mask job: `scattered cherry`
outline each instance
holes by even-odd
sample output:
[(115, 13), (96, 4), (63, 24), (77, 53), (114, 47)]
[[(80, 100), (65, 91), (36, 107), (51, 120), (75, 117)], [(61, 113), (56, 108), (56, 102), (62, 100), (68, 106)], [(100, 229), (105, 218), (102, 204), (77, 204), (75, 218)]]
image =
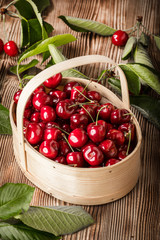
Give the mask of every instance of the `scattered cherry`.
[(4, 50), (6, 54), (12, 57), (19, 55), (18, 54), (18, 48), (15, 42), (14, 41), (11, 41), (7, 42), (4, 46)]
[(0, 41), (0, 55), (2, 53), (4, 48), (4, 44), (1, 38)]
[(128, 39), (128, 35), (125, 31), (119, 30), (115, 32), (112, 36), (112, 43), (117, 46), (124, 46), (126, 43)]

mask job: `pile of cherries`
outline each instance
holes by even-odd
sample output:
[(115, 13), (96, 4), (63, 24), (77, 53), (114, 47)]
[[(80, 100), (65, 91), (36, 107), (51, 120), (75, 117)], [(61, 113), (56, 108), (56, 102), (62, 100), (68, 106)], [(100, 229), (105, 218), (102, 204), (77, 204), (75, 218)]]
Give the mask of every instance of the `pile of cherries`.
[[(128, 110), (124, 109), (119, 109), (110, 103), (101, 104), (100, 102), (102, 97), (99, 92), (87, 90), (87, 87), (82, 86), (76, 81), (67, 82), (62, 89), (60, 85), (62, 78), (61, 72), (48, 79), (33, 92), (27, 103), (25, 108), (23, 121), (24, 129), (24, 134), (28, 142), (44, 156), (56, 162), (76, 167), (102, 167), (112, 165), (117, 163), (124, 159), (134, 148), (136, 144), (136, 137), (135, 126), (132, 121), (132, 116)], [(14, 96), (14, 101), (16, 105), (22, 90), (18, 90)]]

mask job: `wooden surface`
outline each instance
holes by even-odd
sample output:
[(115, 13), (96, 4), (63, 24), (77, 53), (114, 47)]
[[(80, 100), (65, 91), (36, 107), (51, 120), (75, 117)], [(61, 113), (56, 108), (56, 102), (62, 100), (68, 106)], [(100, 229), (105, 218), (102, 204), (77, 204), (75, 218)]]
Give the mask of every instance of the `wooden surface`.
[[(141, 153), (141, 171), (139, 181), (135, 188), (126, 196), (115, 202), (100, 206), (85, 206), (84, 209), (92, 215), (95, 220), (95, 224), (84, 230), (72, 235), (64, 236), (63, 240), (134, 240), (160, 240), (160, 146), (160, 133), (157, 128), (147, 121), (134, 109), (132, 109), (139, 121), (142, 131), (143, 139)], [(135, 22), (137, 16), (142, 15), (144, 18), (144, 25), (154, 34), (160, 34), (160, 16), (159, 18), (160, 6), (158, 0), (109, 0), (90, 0), (58, 0), (53, 2), (51, 7), (44, 14), (47, 21), (54, 25), (55, 30), (53, 34), (71, 33), (79, 39), (77, 41), (64, 47), (63, 52), (67, 58), (89, 54), (102, 54), (108, 56), (118, 63), (121, 59), (122, 49), (111, 45), (111, 39), (106, 37), (101, 37), (97, 35), (88, 33), (77, 33), (69, 29), (57, 16), (64, 15), (86, 18), (102, 22), (117, 29), (126, 29), (132, 26)], [(0, 136), (0, 185), (9, 182), (20, 182), (32, 185), (21, 172), (14, 158), (12, 144), (12, 137), (8, 136)], [(18, 87), (18, 82), (16, 78), (8, 72), (9, 67), (16, 64), (16, 58), (10, 58), (3, 54), (0, 58), (0, 85), (1, 103), (9, 108), (13, 95)], [(32, 202), (33, 205), (62, 205), (67, 204), (52, 197), (37, 188), (36, 188)], [(20, 29), (20, 25), (17, 19), (13, 19), (7, 18), (6, 27), (10, 40), (14, 40), (19, 43)], [(160, 53), (153, 42), (150, 52), (155, 67), (160, 70)], [(98, 69), (93, 67), (89, 68), (85, 66), (80, 68), (86, 75), (96, 76)], [(0, 7), (11, 1), (0, 0)], [(2, 30), (2, 22), (0, 26), (1, 33), (0, 38), (5, 39)]]

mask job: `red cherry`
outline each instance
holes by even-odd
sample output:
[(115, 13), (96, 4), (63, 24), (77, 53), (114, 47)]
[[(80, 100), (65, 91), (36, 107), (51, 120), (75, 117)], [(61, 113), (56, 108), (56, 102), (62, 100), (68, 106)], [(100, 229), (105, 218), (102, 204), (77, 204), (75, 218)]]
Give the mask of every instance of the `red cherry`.
[(121, 160), (122, 160), (126, 157), (127, 157), (126, 153), (128, 152), (124, 150), (123, 150), (119, 152), (118, 153), (118, 159)]
[(121, 161), (118, 160), (113, 158), (111, 159), (110, 159), (106, 162), (105, 166), (110, 166), (115, 164)]
[(40, 111), (40, 116), (42, 121), (44, 122), (48, 122), (55, 121), (56, 117), (56, 113), (54, 109), (52, 107), (48, 106), (43, 106)]
[(88, 91), (87, 93), (87, 97), (92, 100), (95, 101), (100, 102), (100, 101), (102, 97), (99, 92), (95, 91)]
[(70, 106), (75, 104), (72, 100), (68, 99), (66, 99), (61, 101), (57, 104), (56, 108), (56, 112), (59, 117), (63, 119), (68, 119), (72, 116), (71, 115), (75, 113), (76, 109), (76, 107), (74, 106), (70, 107)]
[(32, 114), (30, 118), (31, 123), (32, 122), (36, 122), (36, 123), (40, 122), (40, 112), (38, 111), (33, 113)]
[(106, 140), (105, 140), (99, 144), (99, 146), (102, 151), (106, 156), (106, 157), (111, 158), (113, 158), (117, 156), (117, 149), (113, 141), (108, 139)]
[[(110, 118), (111, 112), (115, 109), (113, 105), (110, 103), (107, 103), (103, 104), (97, 108), (97, 114), (99, 111), (99, 117), (103, 119), (104, 120), (108, 120)], [(100, 108), (105, 107), (103, 109)], [(99, 110), (101, 109), (101, 111)]]
[(54, 161), (58, 163), (66, 165), (67, 164), (66, 159), (64, 156), (56, 156), (58, 157), (54, 158)]
[(84, 161), (83, 156), (81, 152), (71, 152), (67, 154), (66, 160), (68, 164), (69, 165), (73, 165), (75, 167), (83, 167), (84, 165)]
[(36, 123), (32, 123), (28, 124), (28, 125), (26, 129), (26, 138), (30, 144), (35, 145), (37, 144), (42, 140), (43, 132), (42, 128)]
[(66, 84), (65, 85), (63, 91), (66, 92), (68, 98), (70, 98), (72, 88), (76, 86), (80, 86), (81, 85), (77, 82), (75, 81), (71, 81), (73, 82), (70, 82)]
[(45, 126), (46, 128), (59, 127), (61, 126), (57, 123), (55, 122), (47, 122)]
[(70, 117), (70, 126), (73, 131), (75, 128), (81, 128), (86, 129), (86, 128), (88, 124), (88, 119), (87, 115), (83, 114), (76, 113), (74, 114)]
[(14, 95), (13, 99), (16, 105), (18, 102), (19, 98), (22, 91), (23, 90), (18, 90)]
[(26, 128), (30, 122), (27, 118), (24, 117), (23, 120), (23, 126)]
[(66, 156), (69, 152), (70, 154), (71, 150), (68, 144), (65, 140), (63, 140), (63, 139), (59, 141), (59, 154), (63, 156)]
[(0, 53), (2, 53), (4, 48), (4, 44), (1, 38), (0, 41)]
[(71, 132), (71, 128), (69, 124), (65, 123), (64, 124), (63, 123), (61, 127), (65, 132), (70, 133)]
[(129, 122), (131, 118), (131, 115), (128, 110), (124, 109), (114, 109), (116, 110), (112, 111), (110, 118), (111, 123), (114, 124), (121, 124)]
[(107, 134), (106, 137), (111, 140), (115, 142), (115, 144), (119, 145), (120, 146), (124, 144), (125, 140), (124, 134), (120, 131), (116, 129), (110, 129)]
[(125, 31), (119, 30), (115, 32), (112, 36), (112, 43), (117, 46), (124, 46), (126, 43), (128, 39), (128, 35)]
[[(83, 96), (87, 96), (87, 93), (82, 86), (75, 86), (73, 89), (72, 87), (70, 99), (74, 100), (78, 102), (82, 103), (86, 101), (86, 98)], [(83, 95), (79, 93), (82, 92), (83, 94)]]
[(54, 127), (50, 128), (46, 128), (44, 131), (43, 139), (46, 140), (50, 140), (51, 139), (57, 141), (61, 139), (62, 138), (62, 134), (61, 136), (62, 132), (60, 130)]
[(103, 125), (106, 131), (106, 134), (110, 129), (114, 129), (113, 128), (112, 124), (105, 122), (107, 121), (102, 120), (98, 120), (97, 123)]
[(92, 141), (96, 143), (100, 142), (105, 138), (106, 132), (106, 131), (103, 125), (101, 124), (99, 124), (95, 122), (94, 123), (90, 123), (87, 127), (87, 132), (89, 137)]
[(92, 166), (96, 166), (100, 165), (103, 161), (104, 160), (104, 156), (100, 148), (97, 146), (93, 144), (88, 144), (87, 146), (83, 148), (83, 156), (86, 161)]
[(56, 158), (58, 154), (59, 145), (56, 141), (52, 140), (45, 140), (47, 141), (43, 141), (40, 146), (39, 148), (39, 152), (44, 155), (44, 156), (49, 158), (52, 159)]
[(28, 119), (29, 119), (32, 113), (32, 110), (30, 108), (26, 108), (24, 111), (24, 117)]
[[(94, 119), (95, 119), (96, 113), (94, 108), (90, 105), (85, 105), (81, 108), (80, 109), (79, 113), (83, 115), (86, 115), (91, 122), (91, 117), (88, 115), (90, 114), (93, 118)], [(88, 113), (89, 111), (89, 114)]]
[(45, 89), (43, 85), (41, 85), (35, 89), (33, 93), (35, 94), (39, 92), (45, 92)]
[(57, 73), (59, 74), (56, 74), (50, 78), (44, 81), (44, 83), (43, 83), (45, 87), (50, 88), (56, 88), (61, 82), (62, 78), (62, 74), (61, 73)]
[(46, 93), (42, 91), (43, 92), (39, 92), (34, 95), (32, 101), (32, 103), (35, 109), (40, 111), (42, 107), (47, 105), (51, 106), (52, 104), (52, 100), (51, 96), (47, 95)]
[(50, 96), (52, 96), (53, 104), (53, 106), (56, 106), (58, 102), (62, 101), (60, 100), (65, 100), (67, 96), (65, 92), (59, 90), (53, 91), (55, 90), (51, 90), (49, 93)]
[(119, 130), (124, 133), (125, 138), (128, 140), (129, 140), (129, 134), (131, 134), (131, 141), (133, 141), (135, 137), (135, 125), (131, 123), (125, 123), (121, 125), (118, 127), (118, 131)]
[(84, 146), (88, 140), (88, 137), (86, 132), (81, 128), (77, 128), (73, 130), (69, 135), (68, 140), (71, 146), (77, 148)]
[(42, 129), (43, 131), (45, 129), (46, 125), (45, 123), (41, 122), (38, 123), (38, 124)]
[(7, 42), (4, 46), (4, 50), (6, 54), (12, 57), (19, 55), (18, 54), (18, 48), (15, 42), (14, 41), (11, 41)]

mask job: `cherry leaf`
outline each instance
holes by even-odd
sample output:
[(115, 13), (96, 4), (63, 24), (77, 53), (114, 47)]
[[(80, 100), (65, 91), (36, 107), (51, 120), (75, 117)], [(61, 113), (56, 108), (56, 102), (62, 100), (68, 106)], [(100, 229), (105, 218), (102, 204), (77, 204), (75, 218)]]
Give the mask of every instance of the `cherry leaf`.
[(123, 51), (122, 58), (122, 60), (124, 60), (128, 59), (131, 53), (134, 48), (135, 44), (136, 44), (137, 40), (135, 37), (131, 36), (128, 40)]
[(147, 47), (149, 45), (150, 37), (148, 35), (143, 32), (142, 31), (139, 41), (143, 46)]
[[(19, 67), (18, 72), (19, 74), (24, 72), (25, 71), (33, 67), (39, 63), (39, 61), (37, 59), (33, 59), (32, 61), (27, 64), (21, 65)], [(9, 69), (10, 71), (11, 72), (14, 74), (17, 74), (17, 66), (13, 66)]]
[(12, 131), (10, 123), (9, 114), (9, 110), (6, 108), (1, 104), (0, 105), (0, 134), (5, 134), (12, 135)]
[(93, 32), (103, 36), (109, 36), (113, 35), (116, 30), (102, 23), (99, 23), (99, 22), (86, 19), (77, 18), (68, 16), (64, 16), (62, 15), (58, 17), (63, 20), (71, 29), (76, 31), (79, 32)]
[(160, 36), (155, 36), (154, 34), (154, 39), (157, 47), (160, 51)]

